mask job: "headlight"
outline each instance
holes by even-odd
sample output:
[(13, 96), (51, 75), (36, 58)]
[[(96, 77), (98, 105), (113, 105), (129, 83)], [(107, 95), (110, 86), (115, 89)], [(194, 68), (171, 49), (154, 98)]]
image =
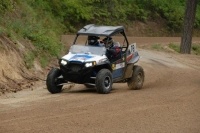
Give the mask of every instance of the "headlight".
[(100, 60), (99, 60), (98, 64), (101, 64), (107, 62), (105, 61), (109, 61), (105, 58)]
[(63, 65), (67, 65), (67, 61), (63, 60), (61, 60), (61, 64)]
[(85, 67), (91, 67), (97, 64), (95, 63), (97, 62), (87, 62), (86, 64), (85, 62)]

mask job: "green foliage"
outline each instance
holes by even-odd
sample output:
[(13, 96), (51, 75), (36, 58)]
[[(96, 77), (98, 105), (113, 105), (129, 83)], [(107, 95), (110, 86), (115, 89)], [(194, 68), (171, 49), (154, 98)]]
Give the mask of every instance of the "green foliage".
[(150, 47), (152, 47), (152, 49), (158, 50), (162, 50), (163, 48), (161, 44), (154, 44)]
[(39, 58), (40, 63), (43, 68), (47, 66), (49, 62), (50, 58), (49, 60), (48, 56), (43, 55), (41, 58)]
[[(22, 12), (22, 17), (32, 17), (33, 21), (33, 25), (36, 26), (42, 23), (47, 25), (42, 27), (51, 26), (51, 24), (56, 22), (59, 25), (56, 27), (62, 27), (62, 29), (68, 32), (74, 32), (84, 25), (90, 23), (113, 25), (121, 24), (125, 25), (132, 21), (136, 21), (136, 20), (145, 22), (149, 20), (158, 20), (161, 18), (165, 20), (167, 27), (170, 31), (177, 32), (181, 31), (184, 16), (185, 8), (185, 0), (63, 0), (58, 2), (57, 0), (24, 0), (20, 1), (8, 0), (0, 0), (0, 14), (5, 13), (5, 11), (10, 11), (15, 8), (16, 3), (28, 12)], [(195, 23), (195, 28), (200, 28), (200, 6), (199, 1), (197, 8), (196, 18)], [(32, 23), (24, 23), (26, 24), (21, 24), (21, 26), (27, 26), (26, 30), (34, 28), (30, 26)], [(27, 34), (28, 30), (22, 33)], [(16, 28), (16, 30), (21, 27), (20, 26)], [(54, 27), (53, 30), (58, 29)], [(38, 22), (39, 20), (39, 24), (35, 24)], [(18, 21), (16, 23), (20, 24)]]
[[(200, 55), (200, 44), (192, 44), (191, 52), (194, 54), (199, 55)], [(179, 53), (180, 51), (180, 44), (169, 43), (171, 44), (167, 45), (170, 46), (168, 47)]]
[(0, 27), (0, 37), (4, 32), (4, 31), (2, 27)]
[[(150, 0), (152, 1), (146, 0), (125, 0), (127, 1), (121, 0), (81, 0), (83, 1), (77, 0), (64, 0), (58, 3), (56, 0), (51, 0), (50, 6), (53, 10), (53, 14), (62, 20), (68, 28), (69, 31), (75, 31), (82, 26), (89, 23), (106, 24), (116, 25), (119, 24), (126, 24), (132, 21), (138, 20), (145, 22), (148, 20), (154, 20), (162, 18), (166, 21), (167, 27), (170, 31), (179, 32), (181, 31), (184, 16), (185, 8), (185, 0)], [(197, 13), (197, 18), (195, 22), (195, 28), (200, 27), (200, 8), (198, 4)], [(81, 21), (81, 26), (80, 24)]]
[(143, 5), (144, 10), (146, 6), (146, 10), (149, 10), (149, 16), (153, 18), (158, 17), (164, 18), (166, 21), (169, 29), (175, 31), (180, 31), (180, 30), (182, 27), (183, 17), (185, 8), (185, 0), (154, 0), (148, 1), (150, 0), (145, 0), (142, 2), (140, 2), (138, 1), (139, 4), (142, 3)]
[(200, 55), (200, 44), (193, 44), (192, 47), (192, 52), (197, 55)]
[(37, 47), (39, 53), (40, 52), (47, 52), (54, 56), (58, 56), (61, 50), (61, 43), (58, 42), (58, 40), (50, 36), (42, 35), (34, 35), (28, 38), (31, 40), (32, 40), (33, 44)]
[(200, 29), (200, 1), (199, 1), (197, 6), (196, 17), (194, 27), (198, 29)]
[[(86, 24), (91, 23), (112, 25), (116, 25), (121, 24), (125, 25), (132, 21), (136, 21), (136, 20), (145, 22), (149, 20), (158, 20), (162, 17), (165, 21), (168, 29), (175, 32), (180, 32), (182, 27), (183, 19), (185, 8), (185, 0), (150, 0), (152, 1), (146, 0), (112, 0), (64, 0), (60, 1), (54, 0), (49, 1), (47, 0), (22, 0), (22, 2), (18, 2), (18, 4), (27, 5), (26, 8), (27, 12), (31, 12), (30, 18), (31, 16), (35, 24), (39, 19), (42, 23), (46, 23), (45, 28), (52, 25), (48, 24), (49, 20), (54, 23), (56, 21), (58, 25), (57, 27), (61, 26), (64, 31), (71, 32), (75, 32), (81, 27)], [(200, 28), (200, 4), (198, 4), (195, 24), (195, 28)], [(6, 7), (10, 7), (12, 1), (1, 0), (5, 3), (7, 2)], [(29, 13), (23, 13), (25, 16)]]
[(26, 65), (27, 68), (29, 69), (33, 67), (33, 63), (35, 58), (35, 54), (33, 52), (29, 52), (25, 54), (24, 57), (24, 61)]
[(170, 48), (177, 52), (180, 52), (180, 45), (178, 44), (171, 43), (168, 45), (169, 47)]
[(14, 1), (12, 0), (0, 0), (0, 15), (4, 14), (6, 11), (9, 11), (13, 9), (13, 7)]
[[(24, 38), (30, 40), (35, 46), (36, 47), (35, 54), (29, 53), (25, 55), (25, 59), (24, 59), (29, 69), (32, 65), (32, 62), (36, 57), (43, 58), (43, 56), (50, 58), (52, 56), (58, 56), (60, 53), (62, 46), (61, 42), (60, 41), (60, 36), (64, 31), (66, 29), (65, 27), (59, 19), (55, 19), (58, 18), (52, 14), (51, 9), (50, 2), (45, 0), (22, 0), (20, 1), (16, 1), (15, 0), (14, 5), (16, 5), (11, 7), (16, 10), (11, 10), (7, 11), (5, 15), (0, 19), (0, 26), (2, 25), (3, 26), (5, 30), (4, 31), (1, 27), (0, 32), (2, 35), (3, 33), (9, 37), (13, 40), (19, 40), (20, 38)], [(9, 5), (10, 4), (5, 2), (13, 2), (10, 0), (8, 1), (4, 1), (4, 3)], [(47, 64), (48, 63), (44, 63), (44, 59), (42, 59), (43, 65)]]

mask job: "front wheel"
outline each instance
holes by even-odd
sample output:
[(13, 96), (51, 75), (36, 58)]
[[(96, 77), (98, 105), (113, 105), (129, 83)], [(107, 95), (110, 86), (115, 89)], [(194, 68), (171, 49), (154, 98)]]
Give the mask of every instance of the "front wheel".
[(52, 68), (48, 75), (47, 76), (46, 84), (47, 86), (48, 91), (53, 94), (56, 93), (57, 93), (61, 92), (62, 88), (63, 85), (58, 85), (62, 83), (63, 83), (63, 78), (61, 77), (61, 73), (60, 69), (56, 68)]
[(103, 69), (99, 71), (96, 77), (96, 88), (97, 92), (102, 94), (106, 94), (110, 92), (112, 88), (112, 75), (110, 71), (111, 70), (105, 69)]
[(134, 90), (138, 90), (142, 88), (144, 80), (144, 71), (142, 67), (140, 66), (135, 65), (133, 68), (133, 72), (132, 76), (128, 81), (127, 83), (129, 88)]

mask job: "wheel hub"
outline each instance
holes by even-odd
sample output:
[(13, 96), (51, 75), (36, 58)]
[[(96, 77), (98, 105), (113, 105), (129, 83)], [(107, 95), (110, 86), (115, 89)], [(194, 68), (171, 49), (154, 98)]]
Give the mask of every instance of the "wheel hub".
[(137, 81), (139, 85), (141, 85), (143, 81), (142, 78), (142, 74), (140, 72), (137, 77)]
[(107, 90), (110, 86), (110, 77), (107, 76), (104, 81), (104, 85)]

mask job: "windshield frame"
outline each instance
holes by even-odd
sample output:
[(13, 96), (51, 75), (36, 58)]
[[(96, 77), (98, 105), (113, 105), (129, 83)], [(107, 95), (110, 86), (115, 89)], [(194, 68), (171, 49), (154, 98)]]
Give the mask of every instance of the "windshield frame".
[(77, 45), (72, 45), (69, 50), (69, 52), (71, 52), (73, 54), (92, 54), (101, 56), (106, 54), (106, 48), (104, 47), (100, 47), (87, 45), (75, 44)]

